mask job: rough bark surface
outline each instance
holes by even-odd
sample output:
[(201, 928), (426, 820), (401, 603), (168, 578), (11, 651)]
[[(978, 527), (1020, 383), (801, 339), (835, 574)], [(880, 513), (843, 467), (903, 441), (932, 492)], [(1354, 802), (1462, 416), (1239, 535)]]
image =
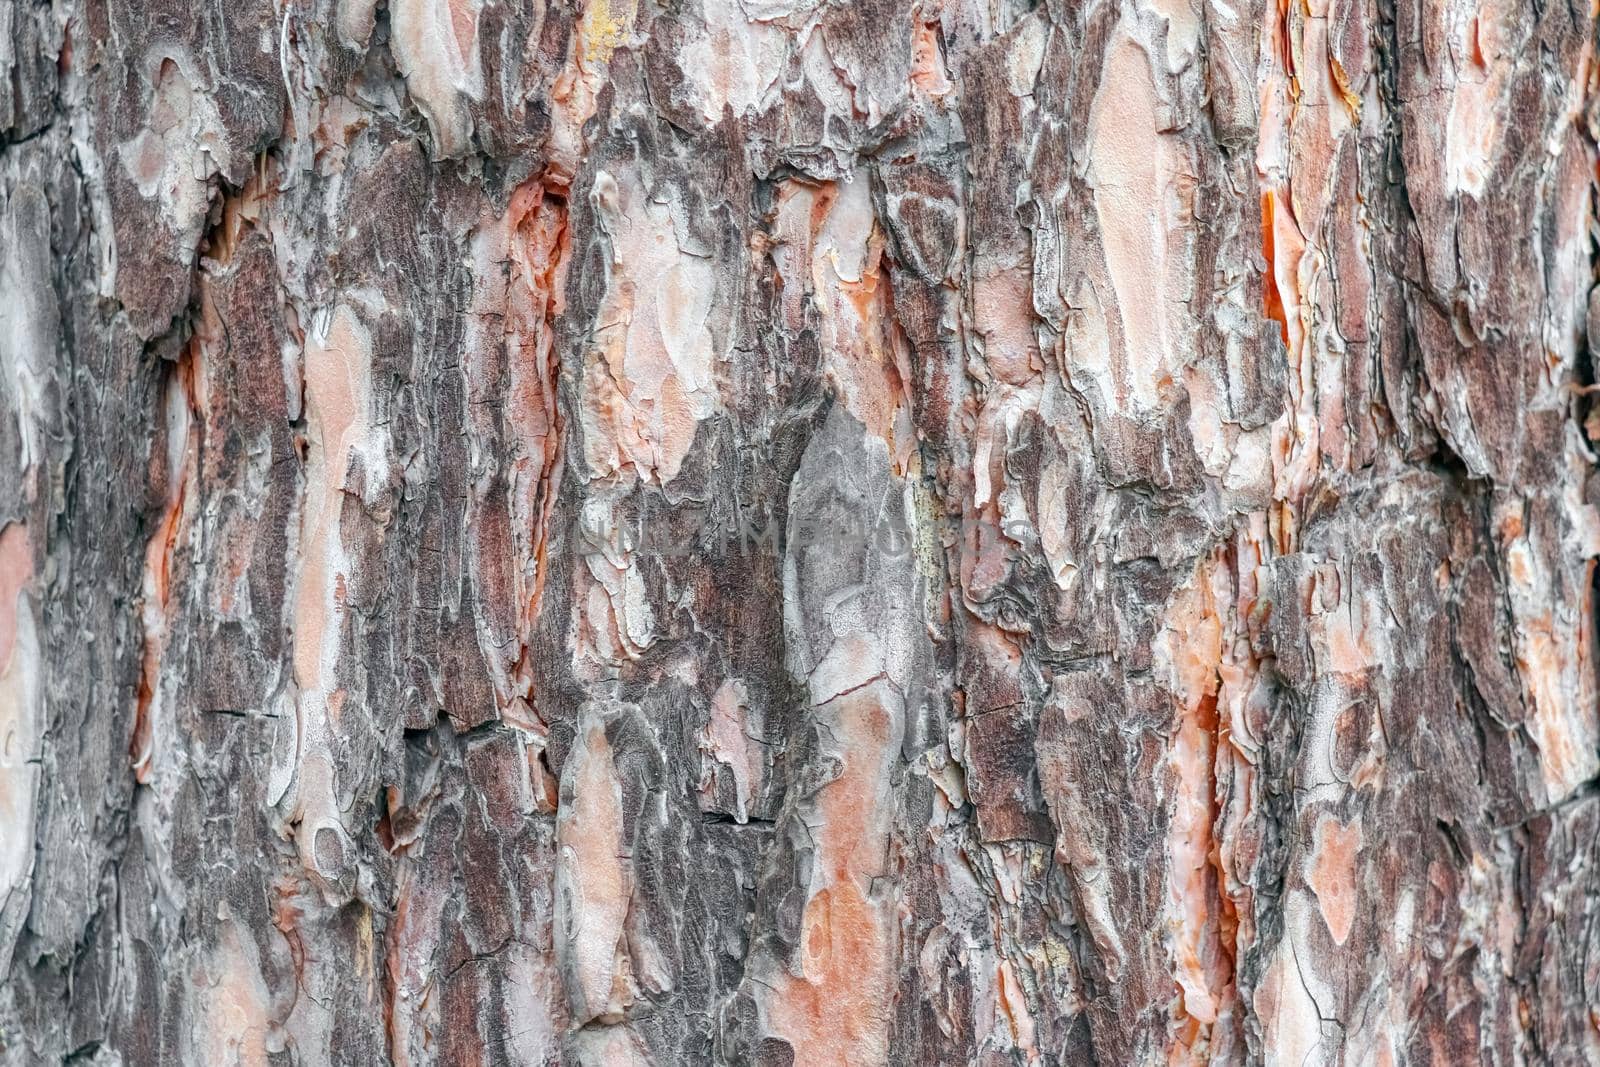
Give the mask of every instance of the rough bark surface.
[(1573, 0), (848, 0), (0, 0), (0, 1062), (140, 1064), (1600, 1064), (1600, 695), (1595, 644), (1596, 476), (1596, 10)]

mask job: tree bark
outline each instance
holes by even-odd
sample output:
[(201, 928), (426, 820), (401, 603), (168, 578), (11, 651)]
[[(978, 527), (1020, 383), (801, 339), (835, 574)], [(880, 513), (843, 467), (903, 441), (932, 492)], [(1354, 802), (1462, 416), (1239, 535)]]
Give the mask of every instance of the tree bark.
[(305, 0), (0, 0), (0, 793), (0, 1062), (140, 1064), (1600, 1064), (1600, 711), (1595, 644), (1595, 347), (1596, 12), (1588, 5), (1487, 0), (848, 0)]

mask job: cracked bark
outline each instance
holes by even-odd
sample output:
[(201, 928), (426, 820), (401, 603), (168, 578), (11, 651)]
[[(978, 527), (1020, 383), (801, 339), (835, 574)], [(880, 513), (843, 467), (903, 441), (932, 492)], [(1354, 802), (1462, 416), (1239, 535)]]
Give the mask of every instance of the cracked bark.
[(1596, 13), (1587, 7), (1494, 0), (731, 3), (240, 0), (225, 9), (121, 0), (0, 0), (0, 884), (0, 1063), (960, 1063), (1579, 1064), (1600, 1062), (1600, 708), (1595, 659), (1596, 461)]

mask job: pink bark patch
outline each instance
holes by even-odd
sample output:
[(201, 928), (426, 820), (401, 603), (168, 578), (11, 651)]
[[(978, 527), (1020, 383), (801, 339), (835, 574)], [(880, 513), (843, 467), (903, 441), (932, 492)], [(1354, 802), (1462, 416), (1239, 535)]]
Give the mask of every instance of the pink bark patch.
[(1317, 897), (1322, 916), (1334, 941), (1342, 946), (1348, 938), (1354, 921), (1357, 901), (1356, 874), (1356, 860), (1362, 844), (1362, 831), (1359, 818), (1347, 826), (1331, 816), (1324, 816), (1318, 821), (1314, 834), (1314, 847), (1306, 882)]
[(32, 551), (25, 523), (13, 522), (0, 529), (0, 671), (8, 663), (16, 640), (18, 600), (21, 590), (31, 581), (33, 574)]

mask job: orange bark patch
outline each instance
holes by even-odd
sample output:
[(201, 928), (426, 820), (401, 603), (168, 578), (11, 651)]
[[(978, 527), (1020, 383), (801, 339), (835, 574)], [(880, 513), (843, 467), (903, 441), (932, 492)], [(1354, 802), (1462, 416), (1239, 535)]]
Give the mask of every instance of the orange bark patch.
[(1265, 311), (1268, 317), (1279, 323), (1282, 340), (1287, 346), (1289, 337), (1287, 315), (1275, 276), (1274, 206), (1275, 198), (1271, 191), (1262, 193), (1261, 205), (1263, 254), (1268, 267), (1264, 274)]
[(759, 757), (752, 752), (754, 741), (749, 737), (745, 711), (747, 698), (743, 684), (730, 679), (721, 685), (713, 697), (708, 721), (701, 735), (700, 745), (703, 767), (699, 789), (704, 811), (715, 801), (715, 788), (718, 778), (715, 768), (718, 764), (727, 767), (733, 784), (736, 819), (740, 822), (747, 820), (749, 807), (761, 788), (762, 766)]
[(1108, 50), (1089, 118), (1091, 180), (1105, 263), (1120, 311), (1122, 364), (1119, 385), (1140, 408), (1151, 408), (1161, 401), (1170, 382), (1170, 360), (1181, 348), (1180, 332), (1189, 313), (1179, 294), (1186, 288), (1180, 232), (1190, 224), (1181, 189), (1193, 180), (1181, 142), (1163, 131), (1168, 123), (1152, 74), (1150, 58), (1126, 17)]
[(271, 1017), (272, 999), (261, 970), (258, 948), (245, 927), (237, 920), (223, 922), (218, 942), (195, 989), (201, 1007), (194, 1025), (194, 1044), (189, 1053), (198, 1062), (237, 1065), (241, 1067), (264, 1067), (269, 1063), (267, 1040), (276, 1026)]
[(1218, 696), (1222, 681), (1224, 628), (1212, 582), (1228, 577), (1223, 562), (1215, 559), (1198, 570), (1192, 584), (1170, 609), (1161, 653), (1179, 708), (1169, 758), (1174, 780), (1174, 799), (1168, 836), (1169, 872), (1167, 917), (1174, 978), (1179, 993), (1169, 1060), (1188, 1063), (1204, 1050), (1207, 1037), (1234, 997), (1234, 941), (1237, 919), (1223, 889), (1226, 883), (1218, 837), (1217, 769), (1221, 732)]
[(841, 775), (817, 795), (817, 859), (822, 886), (808, 901), (802, 921), (801, 956), (802, 978), (783, 974), (767, 1002), (770, 1030), (794, 1047), (798, 1064), (886, 1063), (893, 996), (893, 924), (883, 906), (869, 896), (874, 880), (883, 874), (887, 841), (887, 769), (899, 744), (890, 737), (894, 713), (883, 701), (893, 698), (882, 681), (839, 698), (837, 734), (846, 746)]
[(1322, 916), (1335, 943), (1342, 946), (1348, 938), (1354, 921), (1358, 898), (1356, 882), (1356, 860), (1362, 844), (1362, 831), (1359, 818), (1348, 826), (1325, 814), (1317, 823), (1314, 833), (1314, 848), (1306, 877), (1308, 885), (1317, 898)]
[(637, 172), (624, 171), (615, 176), (603, 171), (597, 174), (593, 199), (611, 242), (611, 265), (606, 294), (596, 315), (592, 348), (585, 354), (581, 412), (585, 458), (594, 479), (640, 480), (664, 485), (674, 480), (692, 445), (698, 424), (713, 411), (717, 402), (714, 345), (708, 318), (719, 281), (713, 262), (680, 250), (670, 208), (648, 195)]
[(143, 644), (130, 753), (137, 781), (148, 781), (154, 732), (154, 709), (169, 618), (173, 561), (184, 516), (190, 478), (194, 475), (198, 449), (197, 388), (196, 362), (201, 358), (202, 336), (197, 334), (179, 361), (167, 386), (165, 453), (156, 457), (166, 484), (166, 495), (160, 518), (146, 546), (141, 613)]
[(516, 696), (526, 703), (531, 699), (533, 667), (526, 637), (536, 629), (547, 573), (547, 542), (564, 462), (562, 412), (556, 400), (561, 367), (554, 351), (555, 321), (563, 309), (570, 238), (566, 200), (544, 179), (531, 180), (515, 190), (504, 217), (496, 221), (486, 235), (481, 267), (486, 272), (502, 261), (507, 264), (504, 289), (496, 289), (483, 309), (486, 323), (497, 316), (502, 325), (509, 379), (501, 419), (512, 431), (514, 454), (510, 476), (510, 506), (518, 565), (512, 571), (516, 583), (518, 647), (511, 668)]
[(1292, 357), (1296, 355), (1301, 337), (1300, 320), (1301, 295), (1297, 284), (1300, 261), (1306, 250), (1305, 240), (1289, 204), (1280, 199), (1280, 194), (1270, 189), (1262, 194), (1263, 253), (1267, 263), (1264, 279), (1266, 314), (1280, 324), (1282, 337)]
[(10, 522), (0, 529), (0, 671), (4, 670), (9, 661), (16, 641), (17, 627), (18, 597), (33, 577), (33, 553), (26, 525), (19, 522)]
[(581, 747), (574, 752), (557, 825), (560, 900), (558, 917), (564, 940), (565, 966), (570, 976), (568, 990), (575, 1023), (583, 1024), (592, 1020), (617, 1021), (632, 1000), (629, 981), (631, 970), (625, 947), (623, 927), (631, 904), (632, 879), (622, 840), (623, 822), (621, 788), (603, 724), (591, 723), (583, 734)]
[(911, 81), (919, 90), (936, 99), (941, 98), (951, 92), (952, 86), (948, 78), (938, 40), (938, 29), (936, 25), (924, 23), (916, 27), (913, 38), (913, 57)]
[(390, 7), (390, 48), (410, 94), (429, 121), (438, 156), (455, 156), (467, 146), (471, 123), (465, 105), (466, 99), (481, 99), (484, 91), (481, 66), (477, 52), (478, 5), (470, 0), (396, 0)]
[(345, 476), (353, 454), (366, 437), (370, 384), (371, 350), (366, 332), (349, 308), (341, 305), (334, 311), (328, 333), (307, 346), (305, 362), (305, 393), (311, 444), (306, 467), (306, 491), (301, 530), (300, 557), (303, 563), (295, 594), (293, 660), (296, 683), (306, 692), (330, 690), (333, 657), (343, 611), (340, 588), (346, 576), (339, 530)]

